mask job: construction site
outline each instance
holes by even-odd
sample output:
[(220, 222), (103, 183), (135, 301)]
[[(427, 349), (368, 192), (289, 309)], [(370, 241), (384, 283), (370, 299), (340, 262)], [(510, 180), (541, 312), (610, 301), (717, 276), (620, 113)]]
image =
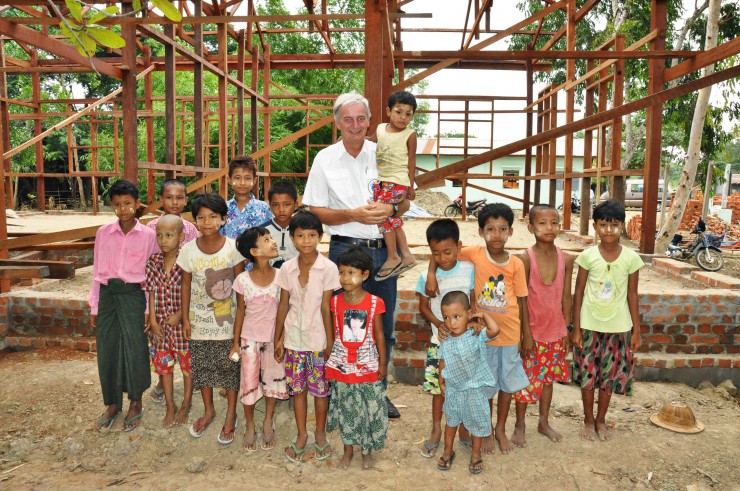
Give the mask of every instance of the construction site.
[[(722, 248), (726, 268), (715, 273), (665, 256), (655, 245), (660, 223), (662, 197), (665, 105), (740, 76), (740, 37), (700, 50), (670, 49), (666, 43), (672, 7), (667, 0), (650, 0), (645, 32), (617, 35), (584, 48), (583, 35), (603, 1), (547, 0), (504, 25), (493, 0), (457, 1), (463, 22), (452, 23), (449, 4), (416, 0), (304, 1), (289, 13), (257, 0), (174, 0), (180, 21), (163, 15), (156, 2), (95, 2), (98, 8), (117, 6), (117, 14), (97, 18), (94, 28), (115, 31), (126, 43), (121, 47), (97, 46), (88, 57), (70, 44), (61, 27), (77, 14), (88, 20), (98, 11), (76, 0), (0, 0), (0, 199), (8, 211), (0, 214), (0, 409), (0, 484), (20, 489), (54, 486), (88, 489), (108, 486), (177, 488), (282, 486), (287, 488), (394, 489), (416, 485), (444, 489), (503, 487), (520, 490), (542, 480), (554, 489), (735, 489), (740, 485), (738, 387), (740, 380), (740, 271), (737, 244)], [(93, 429), (102, 405), (97, 374), (95, 330), (89, 327), (88, 293), (96, 230), (117, 220), (106, 200), (107, 187), (119, 177), (138, 184), (143, 205), (139, 215), (144, 222), (163, 213), (158, 183), (173, 178), (185, 180), (190, 198), (207, 190), (228, 197), (228, 162), (236, 155), (250, 154), (259, 164), (258, 198), (278, 179), (290, 179), (302, 191), (315, 154), (341, 137), (331, 107), (340, 92), (357, 91), (369, 99), (372, 132), (386, 117), (387, 96), (398, 90), (413, 91), (420, 103), (417, 116), (428, 122), (417, 168), (418, 203), (433, 217), (406, 219), (408, 240), (420, 264), (399, 279), (389, 392), (403, 416), (389, 425), (387, 444), (370, 471), (357, 464), (344, 473), (335, 467), (342, 441), (336, 431), (328, 437), (336, 452), (330, 460), (288, 464), (281, 450), (294, 437), (293, 419), (286, 403), (276, 408), (276, 451), (248, 453), (241, 448), (241, 427), (231, 448), (190, 438), (185, 428), (160, 429), (164, 409), (145, 398), (143, 427), (131, 433)], [(536, 432), (536, 405), (528, 409), (528, 445), (508, 455), (484, 456), (485, 473), (469, 477), (464, 460), (444, 474), (418, 453), (430, 425), (431, 400), (421, 389), (430, 331), (413, 288), (429, 257), (424, 231), (459, 192), (463, 204), (459, 221), (463, 245), (481, 244), (476, 220), (469, 218), (465, 203), (480, 197), (510, 203), (517, 217), (507, 249), (518, 255), (535, 241), (525, 224), (531, 207), (539, 202), (562, 206), (559, 247), (575, 256), (595, 242), (589, 204), (605, 191), (622, 203), (629, 178), (645, 182), (640, 206), (628, 208), (625, 245), (637, 251), (647, 264), (640, 276), (640, 318), (644, 344), (636, 357), (635, 395), (614, 397), (607, 419), (616, 436), (611, 442), (587, 442), (578, 437), (583, 410), (577, 386), (556, 384), (551, 415), (564, 440), (556, 445)], [(494, 83), (442, 95), (424, 91), (426, 81), (453, 73), (497, 77), (512, 73), (524, 81), (500, 91)], [(650, 417), (669, 401), (684, 401), (707, 429), (696, 435), (674, 433), (651, 424)], [(361, 81), (334, 93), (302, 93), (275, 81), (283, 71), (311, 77)], [(112, 88), (105, 96), (90, 98), (72, 86), (65, 97), (48, 97), (48, 80), (84, 73)], [(637, 168), (622, 159), (625, 116), (644, 115), (644, 163)], [(714, 234), (725, 228), (727, 244), (740, 240), (740, 195), (714, 201), (728, 210), (729, 224), (711, 216), (705, 220)], [(628, 64), (639, 60), (647, 73), (645, 95), (625, 100)], [(688, 201), (679, 230), (688, 233), (702, 214), (702, 196), (698, 192)], [(52, 166), (44, 145), (55, 137), (62, 164)], [(563, 82), (537, 83), (537, 75), (563, 68)], [(571, 195), (583, 204), (577, 211), (566, 204)], [(175, 377), (176, 394), (183, 393), (180, 372)], [(217, 413), (225, 412), (226, 400), (216, 400)], [(295, 51), (308, 39), (311, 51)], [(326, 236), (318, 250), (329, 250)]]

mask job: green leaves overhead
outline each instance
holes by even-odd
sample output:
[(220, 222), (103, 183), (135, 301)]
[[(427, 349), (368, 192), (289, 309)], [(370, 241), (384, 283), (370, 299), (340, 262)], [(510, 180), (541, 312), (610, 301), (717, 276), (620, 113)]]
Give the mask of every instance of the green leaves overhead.
[(98, 27), (88, 27), (87, 33), (100, 45), (110, 48), (121, 48), (125, 46), (125, 41), (120, 35), (110, 30)]
[(167, 18), (173, 21), (177, 22), (181, 21), (182, 17), (179, 11), (170, 1), (166, 0), (151, 0), (151, 2), (155, 8), (159, 9)]

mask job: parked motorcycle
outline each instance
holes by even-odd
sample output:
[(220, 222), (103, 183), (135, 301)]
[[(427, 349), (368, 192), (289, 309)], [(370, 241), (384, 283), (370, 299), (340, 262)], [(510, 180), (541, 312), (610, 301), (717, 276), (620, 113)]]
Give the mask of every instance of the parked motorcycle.
[(718, 236), (706, 233), (706, 225), (700, 218), (691, 234), (696, 234), (694, 240), (685, 246), (679, 245), (684, 238), (679, 234), (675, 234), (664, 255), (671, 258), (683, 261), (688, 261), (691, 257), (695, 257), (698, 266), (707, 271), (717, 271), (721, 269), (724, 263), (720, 247), (726, 232), (722, 236)]
[[(571, 196), (571, 212), (574, 213), (580, 213), (581, 207), (581, 203), (580, 199), (576, 198), (575, 196)], [(560, 211), (564, 210), (563, 209), (563, 205), (562, 204), (556, 208)]]
[[(462, 194), (452, 202), (453, 203), (446, 207), (444, 211), (444, 215), (451, 218), (462, 215)], [(487, 199), (481, 199), (483, 200), (471, 201), (467, 201), (467, 205), (466, 209), (468, 214), (471, 214), (476, 217), (481, 208), (487, 204)]]

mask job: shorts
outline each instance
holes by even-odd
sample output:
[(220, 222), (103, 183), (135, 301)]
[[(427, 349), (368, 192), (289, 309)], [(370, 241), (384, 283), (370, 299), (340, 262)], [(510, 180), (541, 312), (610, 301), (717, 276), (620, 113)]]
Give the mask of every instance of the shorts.
[(485, 438), (492, 434), (491, 415), (491, 409), (488, 401), (489, 397), (484, 387), (472, 389), (460, 390), (455, 390), (448, 386), (446, 389), (446, 397), (443, 406), (447, 426), (454, 427), (464, 424), (465, 428), (475, 437)]
[(605, 333), (583, 329), (583, 348), (574, 350), (573, 368), (574, 382), (583, 389), (590, 390), (604, 390), (608, 393), (631, 395), (634, 376), (634, 359), (630, 347), (631, 332), (613, 333)]
[(526, 388), (515, 394), (516, 402), (533, 403), (539, 401), (544, 385), (551, 385), (555, 382), (563, 382), (567, 383), (571, 382), (569, 366), (566, 361), (566, 353), (561, 339), (551, 343), (535, 341), (535, 346), (531, 355), (523, 359), (523, 366), (530, 383)]
[(205, 388), (224, 388), (230, 391), (238, 391), (240, 387), (240, 363), (233, 361), (228, 357), (234, 341), (228, 340), (191, 340), (190, 344), (192, 369), (193, 389), (198, 390)]
[(301, 394), (307, 390), (315, 397), (328, 397), (330, 393), (328, 381), (325, 376), (325, 360), (323, 351), (316, 352), (306, 351), (295, 351), (290, 349), (286, 349), (285, 354), (285, 374), (289, 394), (294, 396)]
[(177, 351), (175, 350), (157, 350), (154, 348), (150, 348), (151, 365), (154, 372), (160, 375), (172, 375), (176, 359), (184, 377), (191, 377), (191, 355), (190, 350)]
[(241, 373), (240, 382), (241, 402), (245, 405), (253, 405), (264, 396), (279, 399), (287, 399), (288, 395), (284, 365), (276, 361), (274, 357), (274, 344), (270, 342), (260, 342), (252, 341), (241, 338)]
[(512, 394), (516, 393), (525, 388), (529, 385), (529, 381), (523, 367), (518, 345), (504, 346), (498, 346), (486, 345), (486, 360), (492, 373), (496, 381), (496, 386), (490, 394), (490, 399), (496, 392), (501, 391)]
[(439, 359), (438, 357), (439, 345), (431, 343), (428, 349), (426, 357), (424, 381), (422, 388), (423, 391), (433, 395), (442, 395), (439, 384)]
[[(388, 204), (398, 204), (404, 200), (408, 194), (409, 187), (388, 181), (376, 181), (373, 185), (373, 201), (377, 201)], [(379, 232), (382, 234), (395, 231), (403, 226), (403, 221), (399, 218), (388, 217), (378, 225)]]

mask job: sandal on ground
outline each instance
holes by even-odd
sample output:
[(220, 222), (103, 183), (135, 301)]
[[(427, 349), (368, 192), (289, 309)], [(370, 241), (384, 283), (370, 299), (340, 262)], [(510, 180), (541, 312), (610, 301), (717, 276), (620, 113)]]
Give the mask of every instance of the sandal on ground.
[[(217, 438), (218, 443), (224, 445), (230, 445), (234, 440), (235, 431), (238, 426), (238, 420), (235, 420), (234, 427), (230, 430), (226, 430), (224, 423), (221, 430)], [(222, 433), (224, 436), (222, 439)], [(255, 439), (256, 441), (256, 434)]]
[[(214, 417), (204, 424), (202, 421), (203, 417), (199, 418), (190, 426), (189, 431), (190, 435), (194, 438), (198, 438), (202, 437), (204, 433), (213, 421), (214, 421), (216, 417), (214, 414)], [(196, 428), (202, 426), (199, 430)]]
[(275, 431), (274, 426), (272, 430), (272, 434), (269, 438), (265, 438), (264, 433), (262, 435), (262, 441), (260, 445), (260, 449), (264, 451), (269, 451), (273, 450), (274, 446), (275, 435)]
[(165, 398), (165, 394), (163, 389), (159, 389), (156, 385), (151, 389), (150, 393), (150, 397), (153, 402), (157, 404), (161, 404), (164, 402)]
[(482, 460), (478, 460), (469, 464), (469, 472), (476, 475), (481, 473), (482, 472), (482, 468), (475, 468), (478, 466), (482, 464), (483, 462)]
[(398, 275), (400, 270), (403, 268), (403, 263), (399, 262), (398, 264), (392, 267), (381, 268), (375, 275), (373, 279), (377, 282), (383, 281)]
[(444, 456), (440, 457), (440, 458), (437, 465), (439, 471), (446, 471), (450, 470), (451, 467), (454, 460), (457, 454), (453, 451), (449, 459), (445, 459)]
[(144, 414), (144, 410), (142, 408), (141, 412), (130, 418), (124, 418), (123, 427), (123, 432), (128, 432), (132, 431), (140, 426), (141, 422), (141, 418), (142, 418)]
[(434, 444), (430, 444), (428, 440), (423, 441), (423, 447), (421, 450), (421, 455), (426, 458), (433, 458), (436, 452), (439, 447), (440, 443), (438, 442)]
[[(244, 441), (243, 448), (246, 452), (251, 453), (257, 451), (257, 447), (256, 443), (258, 435), (256, 431), (255, 432), (253, 437), (251, 441), (249, 441), (246, 434), (248, 430), (245, 429)], [(248, 448), (248, 446), (252, 446), (255, 448)]]
[(296, 446), (294, 440), (289, 446), (290, 449), (292, 449), (294, 453), (294, 457), (291, 457), (286, 450), (285, 455), (288, 460), (293, 463), (301, 463), (302, 461), (303, 455), (305, 451), (305, 448), (299, 449)]
[[(317, 442), (313, 444), (315, 450), (314, 459), (318, 461), (323, 461), (329, 458), (332, 454), (332, 450), (330, 447), (330, 443), (327, 441), (323, 446), (319, 446)], [(328, 447), (330, 452), (324, 453)]]
[(106, 417), (104, 412), (98, 420), (96, 427), (97, 431), (107, 430), (111, 428), (120, 414), (122, 413), (120, 411), (109, 417)]
[(468, 440), (461, 440), (463, 439), (459, 440), (459, 444), (463, 447), (465, 451), (472, 455), (472, 441)]

